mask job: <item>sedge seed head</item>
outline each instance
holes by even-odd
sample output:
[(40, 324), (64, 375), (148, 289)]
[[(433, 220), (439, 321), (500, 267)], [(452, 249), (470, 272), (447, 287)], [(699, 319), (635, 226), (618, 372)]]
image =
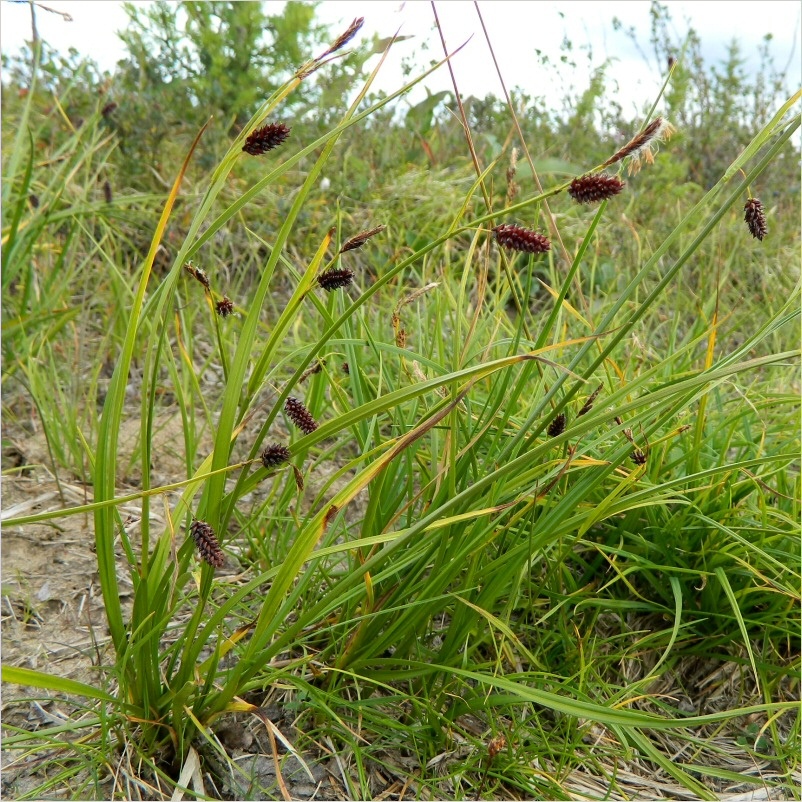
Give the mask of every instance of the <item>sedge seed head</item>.
[(279, 466), (288, 461), (291, 455), (290, 451), (287, 447), (280, 444), (269, 444), (262, 452), (260, 456), (261, 461), (264, 467), (269, 470)]
[(200, 555), (203, 560), (214, 567), (218, 568), (223, 566), (225, 561), (225, 556), (221, 549), (213, 529), (208, 523), (198, 520), (194, 520), (190, 527), (190, 534)]
[(585, 204), (599, 202), (619, 194), (626, 184), (616, 177), (602, 173), (577, 177), (571, 183), (568, 189), (568, 194), (578, 203)]
[(300, 430), (306, 434), (310, 434), (316, 430), (319, 425), (305, 406), (300, 400), (291, 396), (286, 399), (284, 407), (286, 413), (290, 419)]
[(261, 155), (281, 145), (289, 136), (290, 132), (290, 128), (283, 123), (269, 123), (262, 127), (253, 131), (247, 138), (242, 148), (243, 151), (251, 155), (256, 156)]
[(762, 241), (768, 232), (764, 207), (761, 201), (757, 198), (752, 197), (748, 200), (744, 208), (745, 216), (745, 221), (752, 236)]
[(499, 245), (516, 251), (528, 253), (543, 253), (550, 250), (550, 242), (546, 237), (534, 231), (515, 224), (502, 224), (493, 228), (493, 232)]
[(343, 268), (330, 268), (319, 275), (317, 280), (320, 287), (328, 292), (331, 292), (337, 289), (347, 287), (352, 283), (354, 276), (354, 272), (349, 269)]

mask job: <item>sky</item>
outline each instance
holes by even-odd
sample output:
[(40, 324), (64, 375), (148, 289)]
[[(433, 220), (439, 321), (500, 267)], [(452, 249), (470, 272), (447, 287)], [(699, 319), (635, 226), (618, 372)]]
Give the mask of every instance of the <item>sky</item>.
[[(536, 60), (536, 48), (557, 61), (560, 56), (560, 44), (566, 36), (575, 44), (574, 59), (583, 66), (575, 76), (563, 69), (568, 82), (585, 89), (589, 70), (582, 46), (590, 46), (593, 67), (612, 58), (608, 74), (626, 116), (642, 112), (656, 97), (665, 76), (665, 66), (646, 61), (643, 53), (649, 53), (649, 0), (485, 0), (478, 4), (508, 90), (517, 85), (532, 96), (542, 96), (555, 105), (564, 95), (564, 88), (555, 83), (555, 72), (544, 73)], [(756, 69), (758, 49), (767, 33), (773, 36), (772, 50), (778, 70), (787, 68), (787, 87), (790, 95), (802, 84), (802, 54), (800, 32), (802, 5), (796, 0), (689, 0), (666, 0), (679, 39), (689, 24), (699, 33), (708, 63), (723, 61), (732, 38), (739, 40), (747, 69)], [(421, 68), (431, 59), (442, 57), (442, 45), (433, 25), (432, 5), (426, 0), (322, 0), (317, 16), (337, 33), (359, 15), (367, 19), (360, 35), (387, 37), (396, 32), (414, 38), (397, 44), (373, 88), (390, 92), (403, 85), (402, 62), (417, 51)], [(112, 70), (125, 51), (115, 33), (125, 27), (128, 17), (117, 0), (45, 0), (36, 11), (38, 34), (63, 53), (71, 46), (95, 60), (102, 69)], [(452, 61), (462, 96), (500, 95), (500, 85), (473, 1), (441, 0), (436, 6), (449, 50), (471, 39)], [(15, 53), (32, 34), (29, 4), (0, 0), (0, 46), (4, 53)], [(426, 82), (431, 92), (452, 88), (448, 71), (442, 68)], [(614, 30), (612, 21), (615, 16), (637, 31), (642, 53), (623, 32)], [(412, 101), (425, 97), (425, 89), (417, 86)], [(281, 3), (272, 0), (268, 5), (280, 7)], [(70, 22), (55, 11), (70, 15)]]

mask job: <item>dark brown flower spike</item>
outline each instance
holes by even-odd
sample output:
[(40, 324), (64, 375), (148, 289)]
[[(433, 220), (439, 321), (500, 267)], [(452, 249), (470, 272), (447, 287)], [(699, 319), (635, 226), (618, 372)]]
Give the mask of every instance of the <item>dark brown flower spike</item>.
[(347, 361), (342, 363), (342, 370), (346, 375), (350, 375), (350, 367), (348, 362)]
[(586, 414), (591, 410), (596, 399), (600, 393), (603, 388), (603, 384), (600, 384), (594, 391), (586, 400), (583, 406), (577, 414), (577, 418)]
[(269, 470), (273, 468), (277, 467), (286, 462), (290, 459), (291, 454), (288, 448), (279, 444), (271, 444), (264, 449), (260, 456), (261, 461), (264, 467)]
[(650, 164), (655, 160), (650, 147), (655, 143), (669, 139), (675, 130), (672, 125), (661, 117), (657, 117), (645, 128), (620, 149), (601, 166), (605, 168), (628, 157), (632, 159), (629, 169), (630, 174), (636, 173), (640, 168), (642, 160)]
[(318, 282), (321, 287), (329, 293), (337, 289), (349, 286), (352, 282), (354, 277), (354, 272), (348, 269), (342, 268), (332, 268), (325, 271), (318, 276)]
[(590, 203), (599, 202), (619, 194), (626, 184), (616, 177), (605, 174), (595, 174), (577, 177), (571, 183), (568, 189), (568, 193), (577, 203)]
[(222, 567), (225, 561), (225, 557), (219, 545), (218, 541), (212, 528), (208, 523), (198, 520), (194, 520), (190, 527), (190, 534), (202, 559), (210, 565), (217, 568)]
[(202, 284), (207, 291), (210, 289), (210, 282), (208, 276), (202, 268), (196, 266), (190, 261), (184, 265), (184, 269), (200, 283)]
[(550, 242), (546, 237), (532, 230), (513, 224), (502, 224), (493, 228), (493, 232), (499, 245), (516, 251), (530, 253), (543, 253), (550, 250)]
[(116, 110), (118, 106), (118, 104), (112, 101), (105, 104), (100, 114), (105, 118), (106, 118)]
[(106, 203), (109, 204), (113, 202), (113, 196), (112, 187), (109, 181), (105, 180), (103, 186), (104, 198)]
[(359, 248), (368, 240), (385, 229), (385, 225), (380, 225), (372, 229), (361, 232), (345, 242), (340, 249), (340, 253), (342, 253)]
[(647, 461), (647, 456), (640, 448), (636, 447), (635, 448), (632, 455), (632, 462), (639, 466), (645, 465)]
[(548, 426), (547, 433), (550, 437), (555, 437), (563, 433), (566, 427), (566, 417), (565, 413), (559, 413)]
[(224, 318), (230, 316), (234, 311), (234, 303), (226, 296), (216, 302), (215, 308), (218, 315)]
[(745, 214), (745, 221), (752, 236), (762, 241), (768, 232), (764, 207), (761, 201), (757, 198), (752, 197), (748, 200), (744, 208)]
[(363, 25), (364, 21), (364, 17), (359, 17), (354, 19), (347, 29), (333, 42), (327, 50), (318, 57), (318, 61), (331, 54), (335, 53), (346, 45), (353, 38)]
[(288, 416), (297, 427), (306, 434), (310, 434), (318, 428), (318, 424), (303, 403), (297, 398), (291, 396), (286, 399), (284, 407), (285, 411)]
[(255, 130), (247, 137), (242, 149), (246, 153), (256, 156), (261, 155), (281, 145), (289, 136), (291, 129), (282, 123), (270, 123), (260, 128)]

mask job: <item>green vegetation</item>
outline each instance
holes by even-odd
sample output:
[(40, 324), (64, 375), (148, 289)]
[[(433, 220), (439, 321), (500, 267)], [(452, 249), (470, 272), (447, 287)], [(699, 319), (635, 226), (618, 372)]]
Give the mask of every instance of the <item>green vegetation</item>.
[[(184, 3), (187, 38), (179, 37), (176, 5), (132, 13), (128, 59), (113, 78), (40, 46), (8, 66), (3, 93), (3, 357), (4, 487), (31, 469), (52, 475), (57, 493), (50, 508), (4, 519), (6, 533), (47, 524), (92, 534), (107, 631), (94, 622), (93, 667), (76, 679), (23, 660), (3, 664), (3, 682), (32, 689), (30, 699), (69, 699), (69, 715), (33, 728), (5, 718), (4, 749), (37, 762), (33, 783), (6, 791), (16, 798), (164, 798), (181, 788), (185, 797), (276, 798), (296, 795), (281, 774), (255, 777), (225, 749), (221, 726), (255, 722), (279, 761), (323, 762), (331, 775), (317, 796), (351, 798), (590, 798), (661, 795), (672, 784), (703, 798), (764, 785), (791, 797), (799, 779), (799, 259), (798, 94), (784, 99), (768, 53), (754, 84), (738, 70), (737, 48), (721, 72), (704, 65), (694, 34), (676, 46), (665, 9), (654, 4), (653, 49), (678, 57), (655, 108), (630, 121), (609, 101), (603, 72), (559, 114), (517, 94), (513, 109), (493, 98), (468, 100), (462, 112), (451, 96), (434, 96), (400, 117), (393, 102), (424, 76), (386, 97), (371, 91), (380, 43), (337, 42), (299, 2), (270, 17), (256, 3)], [(607, 163), (626, 187), (601, 203), (576, 203), (567, 185)], [(515, 251), (493, 227), (513, 223), (548, 237), (552, 246), (541, 254)], [(660, 115), (678, 127), (629, 155), (611, 158)], [(47, 465), (31, 467), (23, 457), (28, 420), (45, 435)], [(752, 238), (743, 206), (753, 196), (763, 199), (769, 235)], [(291, 129), (289, 138), (258, 156), (243, 152), (245, 142), (282, 140), (280, 122)], [(70, 501), (68, 484), (86, 492), (86, 504)]]

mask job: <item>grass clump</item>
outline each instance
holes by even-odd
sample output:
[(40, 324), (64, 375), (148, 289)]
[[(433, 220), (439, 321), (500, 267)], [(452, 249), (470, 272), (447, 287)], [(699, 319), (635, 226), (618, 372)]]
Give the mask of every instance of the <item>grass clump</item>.
[[(12, 145), (4, 186), (4, 381), (19, 409), (37, 410), (55, 475), (67, 469), (93, 493), (87, 502), (9, 518), (15, 530), (90, 514), (107, 634), (97, 636), (95, 678), (85, 682), (24, 665), (4, 665), (4, 681), (90, 701), (35, 732), (8, 723), (6, 746), (39, 756), (53, 771), (36, 779), (35, 796), (65, 789), (74, 797), (213, 796), (295, 795), (290, 762), (316, 786), (355, 799), (383, 795), (570, 798), (674, 787), (710, 800), (727, 788), (764, 784), (791, 794), (798, 765), (798, 473), (796, 297), (758, 278), (756, 249), (776, 239), (790, 252), (799, 233), (768, 220), (750, 192), (800, 127), (792, 96), (721, 169), (709, 191), (690, 194), (654, 232), (636, 217), (644, 193), (609, 170), (629, 165), (649, 171), (671, 156), (666, 119), (652, 115), (610, 154), (536, 190), (516, 186), (516, 157), (484, 162), (468, 140), (473, 176), (426, 173), (426, 198), (389, 172), (387, 185), (403, 189), (372, 213), (322, 201), (321, 179), (359, 130), (422, 77), (385, 98), (370, 96), (373, 71), (338, 121), (314, 139), (282, 122), (285, 102), (360, 29), (358, 19), (318, 57), (303, 62), (241, 128), (203, 182), (188, 181), (203, 127), (177, 169), (143, 260), (134, 259), (109, 210), (152, 204), (151, 196), (90, 195), (115, 146), (103, 133), (105, 102), (65, 143), (58, 174), (47, 185), (30, 136), (20, 133)], [(231, 723), (258, 722), (259, 749), (276, 761), (271, 775), (231, 756), (249, 750)], [(258, 226), (248, 211), (276, 201), (274, 226)], [(62, 392), (65, 364), (89, 375)], [(169, 414), (179, 423), (167, 446), (159, 431)], [(744, 310), (732, 301), (735, 276), (744, 284)], [(138, 438), (130, 450), (121, 436), (131, 420)], [(489, 183), (507, 170), (502, 200)], [(536, 178), (535, 163), (521, 138), (517, 143)], [(33, 92), (22, 114), (33, 116)]]

